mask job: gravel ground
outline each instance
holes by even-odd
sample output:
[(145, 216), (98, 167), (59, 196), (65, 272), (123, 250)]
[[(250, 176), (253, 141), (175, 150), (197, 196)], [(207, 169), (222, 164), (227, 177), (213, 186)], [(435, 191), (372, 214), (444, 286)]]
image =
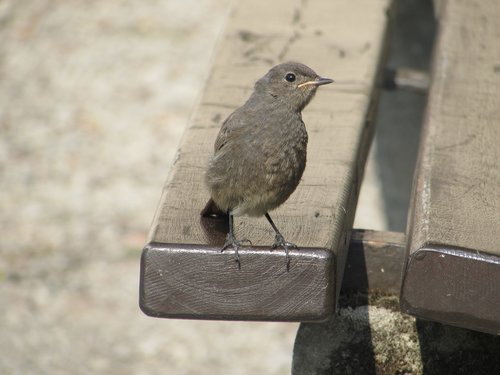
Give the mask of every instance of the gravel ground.
[(0, 218), (0, 374), (258, 374), (285, 374), (290, 372), (292, 347), (297, 324), (281, 324), (179, 321), (152, 319), (142, 314), (138, 307), (138, 260), (176, 147), (205, 81), (214, 47), (227, 15), (228, 2), (223, 0), (150, 1), (114, 0), (100, 1), (56, 0), (2, 0), (0, 6), (0, 204), (3, 214)]

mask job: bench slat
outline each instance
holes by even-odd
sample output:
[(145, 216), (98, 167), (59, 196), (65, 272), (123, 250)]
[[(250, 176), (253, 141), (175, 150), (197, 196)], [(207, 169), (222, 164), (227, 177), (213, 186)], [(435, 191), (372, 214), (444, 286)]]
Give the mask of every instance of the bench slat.
[(500, 69), (500, 4), (497, 0), (467, 1), (449, 0), (442, 10), (432, 75), (432, 82), (414, 184), (414, 199), (410, 217), (408, 255), (402, 290), (401, 303), (403, 311), (432, 320), (493, 333), (500, 333)]
[[(355, 2), (325, 1), (306, 2), (281, 0), (272, 2), (261, 0), (238, 2), (230, 17), (198, 110), (185, 134), (174, 165), (170, 172), (142, 259), (140, 304), (145, 313), (156, 316), (213, 319), (322, 320), (333, 313), (339, 289), (363, 170), (373, 131), (372, 118), (377, 96), (376, 81), (384, 51), (389, 0)], [(303, 118), (309, 133), (308, 161), (303, 178), (296, 191), (286, 203), (271, 214), (287, 241), (298, 244), (299, 250), (291, 250), (290, 272), (286, 272), (284, 250), (270, 250), (275, 235), (264, 218), (235, 218), (237, 237), (250, 239), (255, 247), (240, 250), (241, 270), (236, 267), (232, 250), (220, 251), (227, 229), (225, 224), (213, 219), (200, 218), (200, 211), (210, 196), (203, 182), (206, 165), (222, 121), (251, 94), (254, 82), (272, 66), (286, 60), (300, 61), (310, 66), (320, 74), (337, 79), (331, 87), (323, 87), (303, 113)]]

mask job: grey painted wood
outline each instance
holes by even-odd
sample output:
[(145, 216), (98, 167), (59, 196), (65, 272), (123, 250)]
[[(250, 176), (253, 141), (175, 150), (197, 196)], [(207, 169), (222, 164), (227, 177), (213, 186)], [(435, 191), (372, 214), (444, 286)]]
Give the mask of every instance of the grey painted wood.
[(418, 316), (464, 327), (495, 333), (500, 332), (500, 170), (500, 25), (500, 2), (493, 0), (470, 1), (448, 0), (441, 15), (438, 41), (436, 47), (426, 116), (414, 183), (414, 198), (409, 219), (408, 238), (408, 256), (401, 297), (402, 309)]
[[(149, 314), (158, 316), (225, 319), (320, 320), (333, 313), (342, 278), (350, 232), (365, 162), (372, 136), (374, 111), (378, 95), (377, 78), (385, 52), (386, 29), (390, 0), (351, 2), (326, 0), (310, 2), (281, 0), (272, 2), (260, 0), (236, 2), (215, 58), (212, 70), (198, 108), (185, 135), (166, 183), (151, 230), (149, 242), (144, 251), (141, 278), (141, 306)], [(319, 90), (315, 98), (302, 114), (309, 134), (308, 161), (301, 183), (289, 200), (271, 215), (287, 240), (298, 245), (298, 250), (291, 250), (290, 272), (286, 272), (284, 250), (270, 250), (274, 235), (265, 218), (235, 218), (237, 236), (251, 240), (254, 247), (245, 247), (240, 252), (241, 270), (234, 264), (232, 249), (220, 254), (227, 228), (224, 222), (199, 216), (209, 196), (202, 178), (221, 123), (234, 109), (243, 103), (252, 91), (253, 83), (273, 65), (286, 60), (300, 61), (310, 66), (320, 74), (334, 78), (337, 82)]]

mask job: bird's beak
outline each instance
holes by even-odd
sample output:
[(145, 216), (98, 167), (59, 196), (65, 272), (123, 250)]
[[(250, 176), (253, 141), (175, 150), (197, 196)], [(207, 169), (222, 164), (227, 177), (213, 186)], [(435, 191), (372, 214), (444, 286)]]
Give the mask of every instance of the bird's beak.
[(300, 88), (304, 86), (312, 85), (317, 86), (328, 84), (334, 82), (332, 79), (320, 77), (318, 77), (314, 80), (308, 81), (300, 84), (296, 87)]

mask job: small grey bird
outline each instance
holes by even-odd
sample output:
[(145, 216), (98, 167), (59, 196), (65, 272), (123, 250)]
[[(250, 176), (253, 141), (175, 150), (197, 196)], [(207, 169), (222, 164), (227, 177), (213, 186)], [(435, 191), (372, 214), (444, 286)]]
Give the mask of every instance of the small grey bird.
[(215, 143), (214, 154), (209, 163), (206, 178), (211, 197), (202, 213), (205, 217), (223, 213), (229, 215), (229, 230), (222, 250), (232, 246), (235, 252), (236, 261), (240, 267), (238, 250), (244, 241), (251, 243), (248, 239), (237, 240), (234, 233), (233, 216), (247, 215), (256, 217), (264, 215), (270, 223), (276, 234), (273, 248), (282, 247), (286, 252), (287, 270), (289, 266), (289, 249), (297, 246), (286, 241), (270, 217), (269, 212), (285, 202), (296, 188), (302, 176), (306, 163), (306, 154), (308, 135), (300, 113), (314, 96), (319, 85), (330, 84), (333, 80), (320, 77), (310, 68), (297, 62), (287, 62), (274, 67), (255, 84), (254, 91), (245, 104), (234, 111), (223, 123)]

